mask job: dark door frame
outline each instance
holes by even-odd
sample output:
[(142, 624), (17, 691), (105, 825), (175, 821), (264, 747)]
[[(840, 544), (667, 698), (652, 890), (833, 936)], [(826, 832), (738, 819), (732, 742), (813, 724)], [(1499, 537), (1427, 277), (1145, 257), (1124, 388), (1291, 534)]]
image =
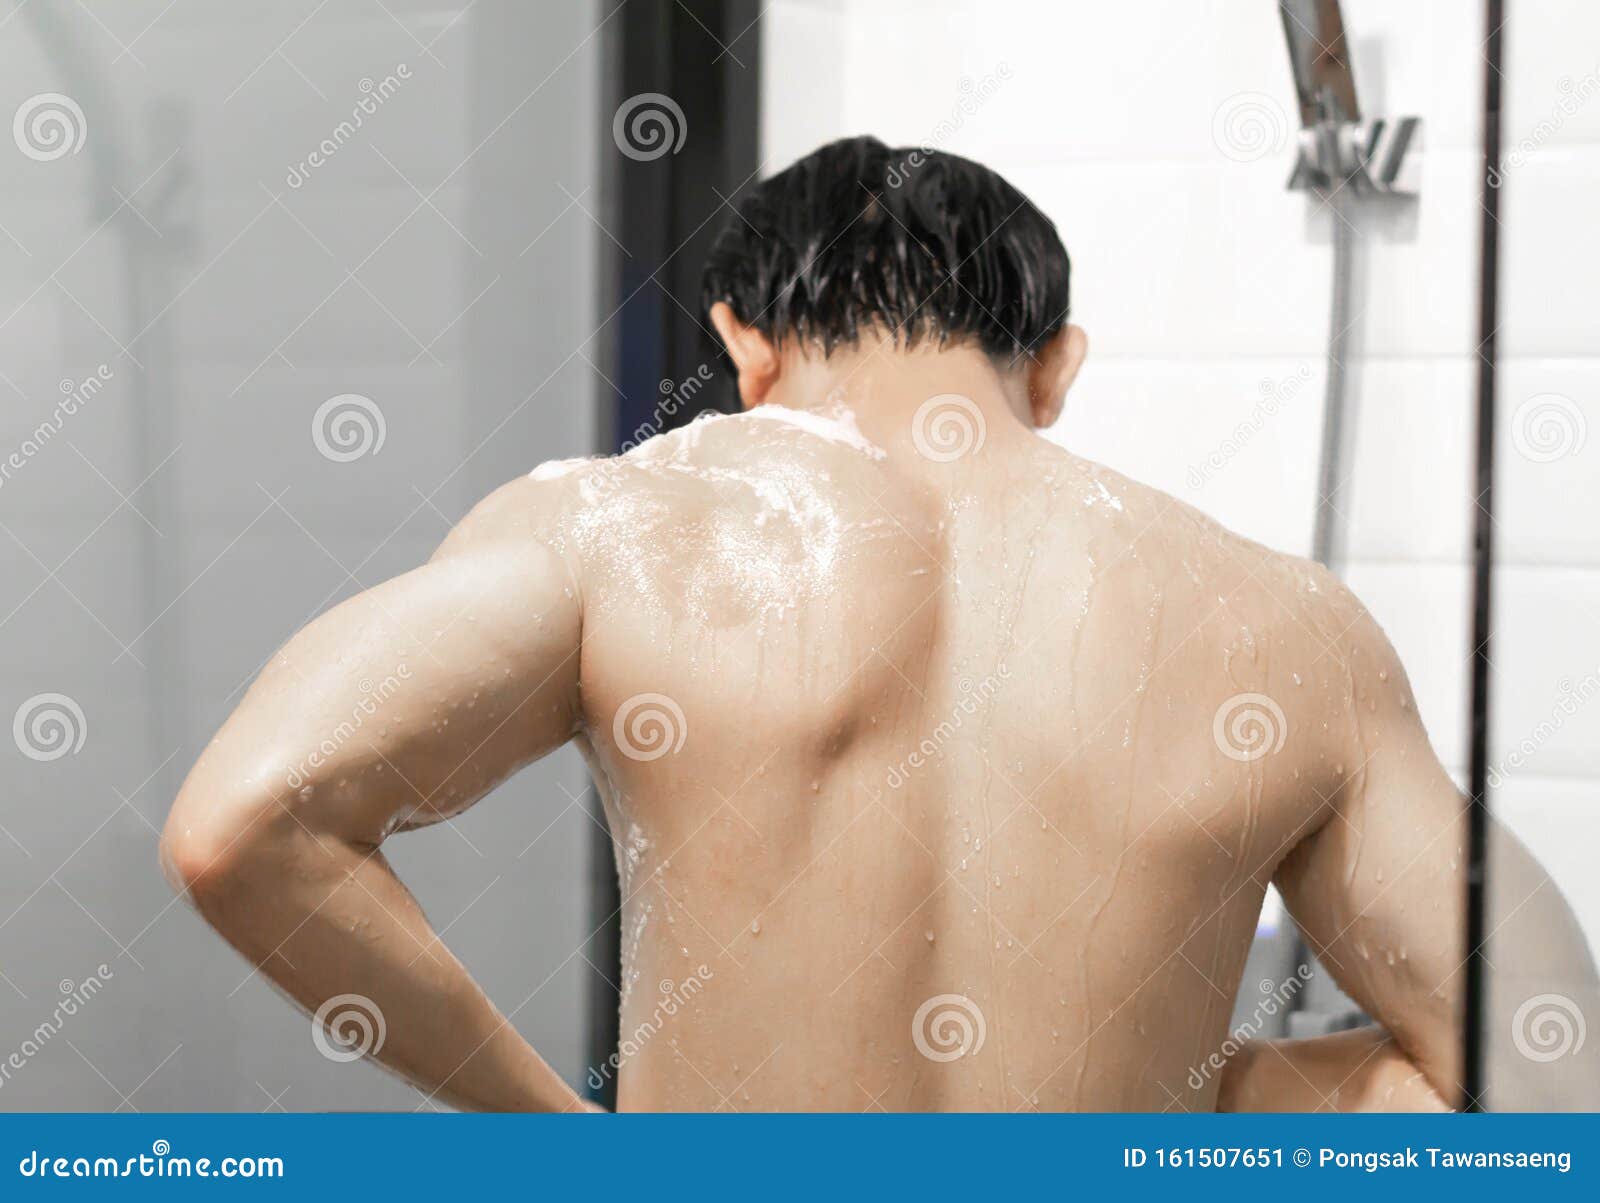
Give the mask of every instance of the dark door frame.
[(1467, 962), (1463, 1062), (1464, 1108), (1473, 1111), (1483, 1110), (1486, 1079), (1487, 968), (1484, 945), (1488, 938), (1487, 879), (1490, 832), (1490, 800), (1488, 796), (1491, 683), (1490, 653), (1494, 559), (1494, 489), (1499, 243), (1503, 38), (1506, 17), (1503, 0), (1486, 0), (1485, 66), (1483, 100), (1479, 310), (1478, 314), (1473, 613), (1469, 787), (1470, 794), (1466, 905)]
[[(760, 8), (756, 0), (619, 0), (603, 19), (605, 45), (599, 154), (603, 195), (600, 329), (601, 445), (598, 450), (615, 453), (711, 410), (734, 412), (736, 393), (699, 305), (699, 278), (709, 245), (733, 212), (731, 205), (759, 170)], [(592, 933), (586, 955), (594, 968), (589, 999), (589, 1095), (608, 1107), (615, 1105), (615, 1066), (610, 1064), (619, 1047), (620, 901), (612, 847), (598, 799), (590, 799), (599, 826), (592, 844)]]

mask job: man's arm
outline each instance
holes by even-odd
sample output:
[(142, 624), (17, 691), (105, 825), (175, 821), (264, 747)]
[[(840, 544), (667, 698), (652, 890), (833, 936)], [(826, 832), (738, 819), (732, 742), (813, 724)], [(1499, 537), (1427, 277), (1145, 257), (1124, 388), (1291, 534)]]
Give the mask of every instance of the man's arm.
[[(1302, 932), (1341, 988), (1383, 1027), (1311, 1040), (1266, 1042), (1248, 1049), (1223, 1079), (1223, 1104), (1245, 1109), (1427, 1110), (1463, 1104), (1461, 1057), (1467, 950), (1465, 942), (1467, 805), (1431, 749), (1403, 668), (1382, 629), (1330, 576), (1323, 591), (1336, 599), (1330, 621), (1349, 679), (1348, 739), (1342, 751), (1346, 774), (1324, 823), (1285, 859), (1274, 878)], [(1515, 1004), (1505, 992), (1525, 980), (1561, 980), (1593, 1006), (1595, 973), (1582, 932), (1559, 892), (1516, 839), (1497, 827), (1493, 837), (1496, 895), (1489, 925), (1501, 924), (1491, 976), (1491, 1048), (1496, 1047)], [(1492, 1082), (1497, 1100), (1523, 1099), (1533, 1078), (1542, 1075), (1546, 1105), (1557, 1103), (1581, 1070), (1514, 1059), (1496, 1061)]]
[(1308, 1039), (1250, 1041), (1227, 1063), (1221, 1081), (1216, 1109), (1227, 1112), (1312, 1112), (1329, 1109), (1345, 1112), (1398, 1111), (1446, 1111), (1447, 1105), (1404, 1051), (1382, 1029), (1366, 1027)]
[(438, 937), (378, 848), (391, 831), (433, 823), (463, 810), (520, 767), (564, 743), (575, 729), (582, 606), (575, 571), (542, 535), (559, 507), (559, 484), (518, 481), (499, 490), (456, 528), (428, 564), (339, 605), (297, 634), (272, 660), (190, 773), (171, 811), (162, 840), (163, 865), (213, 928), (312, 1013), (335, 996), (358, 993), (381, 1012), (386, 1032), (378, 1060), (457, 1107), (502, 1110), (578, 1109), (578, 1098), (497, 1011)]

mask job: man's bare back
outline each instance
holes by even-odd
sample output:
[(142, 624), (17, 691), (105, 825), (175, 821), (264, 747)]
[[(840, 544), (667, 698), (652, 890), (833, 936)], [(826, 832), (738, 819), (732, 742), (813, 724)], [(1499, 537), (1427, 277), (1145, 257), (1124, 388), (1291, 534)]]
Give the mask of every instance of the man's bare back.
[[(1373, 627), (1326, 574), (1234, 537), (1180, 503), (1062, 451), (1010, 420), (980, 361), (931, 355), (910, 374), (863, 358), (836, 364), (847, 383), (809, 410), (766, 408), (694, 424), (617, 462), (550, 465), (499, 503), (553, 509), (553, 542), (568, 540), (584, 598), (580, 741), (599, 781), (617, 842), (624, 897), (623, 1035), (638, 1034), (620, 1084), (625, 1107), (817, 1107), (1097, 1109), (1213, 1105), (1214, 1074), (1196, 1091), (1190, 1073), (1220, 1046), (1265, 888), (1289, 852), (1312, 841), (1376, 751), (1426, 758), (1446, 828), (1460, 804), (1427, 752), (1404, 680)], [(1367, 970), (1372, 992), (1429, 991), (1451, 970), (1450, 916), (1432, 911), (1395, 964)], [(700, 975), (712, 978), (662, 1026), (660, 985)], [(1446, 1057), (1451, 1018), (1443, 1005), (1430, 1019)], [(1362, 920), (1342, 940), (1387, 948)], [(927, 436), (940, 411), (952, 425), (942, 451)], [(955, 399), (920, 411), (935, 378)], [(1382, 852), (1360, 870), (1382, 880)]]

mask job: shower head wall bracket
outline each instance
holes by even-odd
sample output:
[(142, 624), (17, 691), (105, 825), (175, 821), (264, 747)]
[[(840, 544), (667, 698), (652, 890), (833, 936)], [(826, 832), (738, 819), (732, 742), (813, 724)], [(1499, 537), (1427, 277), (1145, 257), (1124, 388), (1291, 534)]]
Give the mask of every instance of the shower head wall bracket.
[(1290, 190), (1330, 191), (1344, 186), (1361, 196), (1386, 195), (1411, 198), (1416, 192), (1415, 150), (1420, 142), (1421, 118), (1415, 117), (1361, 121), (1321, 121), (1300, 130), (1297, 159), (1287, 185)]

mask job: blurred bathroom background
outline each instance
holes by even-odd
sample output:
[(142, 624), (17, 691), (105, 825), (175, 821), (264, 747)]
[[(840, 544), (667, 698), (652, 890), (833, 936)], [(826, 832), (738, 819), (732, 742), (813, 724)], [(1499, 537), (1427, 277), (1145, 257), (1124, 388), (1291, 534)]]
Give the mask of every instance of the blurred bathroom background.
[[(333, 1064), (312, 1046), (307, 1021), (173, 899), (155, 866), (156, 833), (182, 775), (275, 645), (327, 605), (420, 562), (480, 495), (545, 459), (604, 451), (729, 397), (697, 329), (698, 254), (742, 185), (845, 133), (974, 156), (1005, 174), (1055, 220), (1074, 259), (1074, 312), (1094, 348), (1053, 439), (1190, 502), (1272, 547), (1309, 554), (1318, 506), (1334, 215), (1317, 197), (1287, 189), (1300, 123), (1278, 9), (1270, 0), (1026, 3), (1016, 0), (576, 0), (567, 4), (411, 0), (0, 0), (0, 115), (16, 115), (0, 153), (0, 713), (15, 735), (0, 746), (0, 1059), (92, 977), (98, 989), (0, 1083), (1, 1110), (409, 1109), (433, 1104), (374, 1067)], [(1541, 861), (1600, 947), (1600, 525), (1600, 243), (1585, 234), (1600, 182), (1600, 7), (1574, 1), (1513, 7), (1504, 35), (1495, 387), (1497, 425), (1488, 802)], [(1352, 207), (1354, 262), (1336, 564), (1397, 644), (1438, 752), (1465, 789), (1471, 753), (1476, 425), (1481, 336), (1485, 10), (1450, 0), (1346, 0), (1348, 47), (1369, 113), (1422, 118), (1412, 200)], [(582, 762), (569, 749), (533, 767), (447, 827), (386, 846), (438, 927), (521, 1031), (576, 1085), (606, 1048), (616, 940), (605, 847)], [(643, 93), (671, 99), (667, 148), (630, 141), (618, 116)], [(1510, 1013), (1485, 1021), (1490, 1107), (1497, 1065), (1528, 1054)], [(1281, 975), (1290, 928), (1269, 904), (1257, 967)], [(1302, 1025), (1353, 1021), (1347, 1004), (1325, 989), (1306, 1000)], [(1486, 930), (1492, 935), (1523, 901), (1495, 892), (1491, 854)], [(1511, 995), (1562, 994), (1563, 965)]]

